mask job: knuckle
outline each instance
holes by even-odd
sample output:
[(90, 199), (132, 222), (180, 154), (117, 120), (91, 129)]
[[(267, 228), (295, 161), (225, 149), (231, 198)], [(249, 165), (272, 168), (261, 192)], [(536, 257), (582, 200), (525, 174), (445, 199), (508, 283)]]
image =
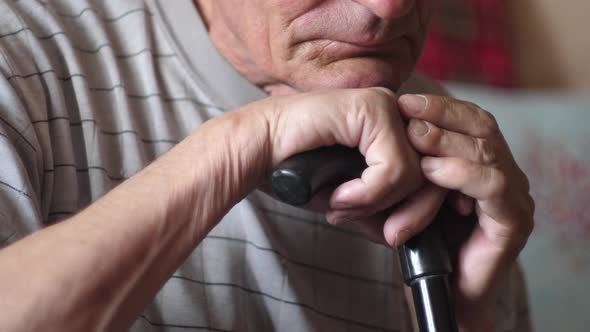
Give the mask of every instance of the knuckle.
[(453, 110), (457, 111), (459, 110), (463, 110), (466, 108), (471, 108), (480, 109), (477, 105), (467, 101), (461, 100), (452, 97), (446, 96), (444, 96), (439, 99), (443, 108), (449, 110)]
[(394, 96), (391, 91), (384, 88), (376, 87), (364, 89), (358, 89), (356, 95), (360, 100), (360, 101), (369, 105), (375, 104), (376, 105), (383, 103), (385, 104), (393, 102)]
[(476, 139), (476, 150), (477, 148), (476, 157), (476, 162), (488, 165), (497, 163), (497, 154), (495, 145), (488, 140), (484, 139)]
[(499, 126), (495, 117), (493, 114), (480, 108), (476, 106), (479, 112), (479, 126), (481, 129), (480, 135), (483, 137), (494, 137), (498, 135), (500, 131)]
[(525, 201), (526, 201), (523, 208), (525, 209), (525, 215), (529, 217), (529, 222), (534, 225), (534, 219), (533, 217), (535, 213), (536, 205), (535, 207), (535, 202), (531, 195), (527, 193), (525, 196)]
[(444, 133), (441, 129), (431, 125), (427, 124), (428, 128), (428, 132), (423, 136), (424, 144), (425, 144), (429, 147), (434, 148), (438, 147), (442, 144)]
[(388, 182), (386, 182), (390, 185), (394, 185), (398, 183), (403, 177), (403, 173), (405, 172), (404, 167), (405, 166), (399, 165), (395, 166), (393, 165), (388, 168), (387, 171), (388, 175), (389, 173)]
[(526, 220), (528, 220), (526, 224), (526, 232), (527, 238), (532, 234), (535, 228), (535, 221), (533, 216), (531, 216), (531, 217)]
[(516, 235), (515, 237), (517, 246), (520, 250), (524, 247), (530, 236), (533, 232), (535, 227), (534, 215), (527, 213), (519, 222), (515, 230)]
[(382, 87), (372, 87), (367, 89), (368, 92), (373, 93), (381, 97), (381, 98), (385, 98), (389, 100), (393, 101), (395, 97), (395, 93), (389, 89)]
[(438, 99), (438, 100), (440, 104), (441, 108), (446, 109), (450, 109), (455, 108), (455, 99), (447, 96), (443, 96)]
[[(530, 191), (531, 187), (530, 181), (527, 175), (519, 168), (518, 169), (518, 173), (522, 179), (523, 185), (527, 193)], [(533, 203), (534, 206), (534, 200), (532, 203)], [(532, 198), (531, 199), (532, 201)]]
[[(333, 126), (329, 133), (334, 137), (327, 137), (323, 141), (333, 141), (341, 144), (353, 146), (358, 146), (362, 149), (368, 147), (375, 139), (387, 134), (391, 131), (390, 126), (391, 121), (386, 121), (390, 118), (391, 102), (386, 89), (370, 88), (362, 89), (334, 90), (330, 95), (331, 99), (326, 101), (333, 103), (328, 106), (335, 110), (323, 119), (334, 122), (338, 126)], [(319, 127), (325, 124), (317, 122)]]
[(363, 90), (357, 90), (353, 93), (351, 94), (352, 104), (354, 107), (352, 108), (354, 111), (362, 113), (367, 111), (371, 109), (372, 99), (369, 92), (365, 89), (361, 89)]
[(529, 196), (531, 203), (531, 208), (529, 218), (527, 218), (527, 224), (526, 222), (527, 227), (527, 231), (528, 235), (532, 234), (533, 231), (535, 227), (535, 221), (534, 216), (535, 204), (533, 199)]
[(363, 124), (370, 128), (372, 128), (379, 124), (375, 119), (375, 114), (374, 110), (379, 108), (374, 106), (375, 102), (370, 92), (365, 89), (354, 91), (350, 96), (349, 104), (348, 104), (341, 109), (345, 112), (346, 120), (348, 124), (354, 123), (359, 124)]
[(420, 186), (423, 181), (423, 177), (418, 164), (414, 165), (411, 163), (400, 163), (393, 173), (392, 184), (405, 187), (414, 189)]
[(444, 113), (447, 112), (455, 110), (457, 108), (457, 104), (454, 98), (448, 97), (444, 96), (446, 97), (441, 97), (439, 100), (440, 106), (439, 104), (439, 109), (443, 110), (444, 111), (437, 115), (439, 118), (444, 116)]
[(509, 189), (509, 182), (505, 174), (499, 170), (495, 168), (491, 168), (485, 167), (482, 172), (484, 179), (484, 183), (487, 183), (489, 190), (487, 195), (491, 198), (500, 198), (506, 195)]
[(352, 101), (353, 109), (358, 115), (373, 116), (380, 114), (386, 114), (391, 108), (394, 98), (383, 88), (369, 88), (365, 89), (356, 89), (352, 95)]
[(527, 194), (527, 198), (529, 205), (530, 214), (533, 215), (534, 215), (536, 208), (536, 204), (533, 198), (530, 194)]

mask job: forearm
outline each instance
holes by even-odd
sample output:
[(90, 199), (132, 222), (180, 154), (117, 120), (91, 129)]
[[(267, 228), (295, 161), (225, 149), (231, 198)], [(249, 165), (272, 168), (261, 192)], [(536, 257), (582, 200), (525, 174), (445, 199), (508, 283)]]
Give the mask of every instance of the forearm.
[[(233, 167), (244, 163), (239, 159), (257, 160), (246, 154), (254, 153), (253, 148), (234, 146), (227, 133), (240, 141), (240, 135), (246, 135), (235, 120), (208, 123), (164, 156), (71, 219), (38, 232), (0, 251), (0, 293), (0, 311), (2, 315), (1, 329), (17, 330), (121, 330), (126, 328), (153, 297), (160, 287), (233, 204), (253, 188), (254, 183), (242, 183), (239, 178), (253, 179), (258, 178), (257, 170)], [(251, 133), (247, 139), (241, 138), (244, 142), (253, 142)]]

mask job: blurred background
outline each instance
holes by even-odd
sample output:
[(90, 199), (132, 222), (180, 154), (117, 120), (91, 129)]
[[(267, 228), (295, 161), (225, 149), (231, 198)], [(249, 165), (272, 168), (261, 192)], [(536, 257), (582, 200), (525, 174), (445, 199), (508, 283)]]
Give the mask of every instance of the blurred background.
[(590, 26), (587, 16), (590, 11), (590, 0), (557, 1), (553, 0), (441, 0), (425, 50), (418, 67), (423, 72), (442, 81), (452, 94), (461, 99), (473, 101), (494, 114), (519, 164), (530, 178), (536, 205), (536, 227), (528, 244), (521, 256), (527, 279), (531, 313), (536, 331), (590, 331), (590, 306), (586, 301), (590, 296), (590, 172), (590, 48)]

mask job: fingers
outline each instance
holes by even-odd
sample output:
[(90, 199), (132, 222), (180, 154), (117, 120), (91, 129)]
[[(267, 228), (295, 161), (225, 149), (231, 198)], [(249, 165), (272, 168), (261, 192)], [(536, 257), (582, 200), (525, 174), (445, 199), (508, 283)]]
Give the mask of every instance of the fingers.
[(514, 231), (522, 231), (528, 234), (532, 228), (532, 214), (534, 206), (528, 192), (515, 181), (510, 181), (508, 173), (492, 166), (483, 165), (460, 158), (447, 157), (443, 158), (424, 157), (421, 163), (422, 169), (427, 179), (433, 183), (442, 187), (458, 191), (477, 200), (479, 211), (497, 222), (509, 227)]
[(457, 100), (447, 97), (433, 96), (405, 95), (398, 100), (402, 114), (410, 118), (407, 130), (409, 139), (414, 148), (424, 154), (434, 156), (463, 158), (473, 162), (490, 165), (500, 162), (514, 164), (514, 160), (493, 116), (488, 112), (471, 103)]
[(347, 182), (337, 187), (330, 198), (329, 205), (328, 220), (333, 223), (345, 220), (366, 220), (394, 206), (421, 187), (424, 182), (417, 153), (408, 140), (403, 121), (398, 109), (397, 98), (390, 90), (378, 88), (323, 91), (273, 98), (263, 105), (266, 109), (263, 113), (268, 124), (269, 147), (272, 163), (271, 168), (293, 155), (320, 147), (337, 144), (352, 147), (357, 147), (364, 156), (367, 166), (360, 177)]
[(463, 158), (474, 162), (488, 165), (492, 165), (502, 161), (514, 162), (507, 144), (502, 137), (488, 138), (479, 138), (451, 131), (446, 129), (440, 128), (431, 123), (415, 119), (411, 119), (407, 129), (409, 140), (416, 150), (422, 154), (441, 157), (454, 157)]
[(402, 113), (406, 116), (427, 121), (439, 127), (452, 131), (479, 138), (488, 138), (496, 136), (499, 132), (497, 122), (491, 113), (483, 110), (476, 105), (472, 103), (457, 100), (450, 97), (426, 95), (411, 95), (407, 94), (402, 96), (398, 100), (398, 104)]
[(528, 180), (516, 163), (494, 117), (474, 104), (446, 97), (430, 96), (404, 95), (397, 100), (401, 114), (409, 119), (407, 130), (409, 140), (415, 149), (425, 155), (420, 162), (425, 177), (435, 185), (452, 190), (449, 202), (460, 215), (466, 216), (475, 212), (477, 223), (462, 223), (454, 217), (445, 224), (453, 236), (460, 235), (453, 246), (455, 255), (455, 278), (460, 299), (467, 299), (470, 307), (492, 293), (492, 286), (504, 267), (512, 262), (525, 244), (533, 228), (534, 205), (529, 193)]
[(396, 96), (389, 90), (382, 88), (368, 88), (324, 91), (276, 98), (271, 100), (269, 110), (264, 113), (269, 124), (270, 155), (272, 155), (273, 166), (295, 154), (320, 147), (338, 144), (358, 148), (363, 155), (368, 166), (359, 178), (346, 183), (337, 188), (330, 202), (331, 208), (340, 209), (357, 208), (372, 214), (389, 207), (420, 187), (424, 179), (420, 171), (418, 155), (407, 140), (402, 119), (399, 113)]
[[(334, 209), (356, 209), (370, 215), (390, 207), (396, 204), (412, 192), (416, 191), (418, 187), (422, 184), (423, 179), (419, 169), (417, 157), (413, 154), (402, 155), (402, 158), (406, 158), (407, 164), (395, 165), (388, 165), (385, 160), (377, 163), (371, 164), (368, 157), (367, 160), (368, 167), (363, 173), (361, 178), (354, 179), (343, 184), (336, 189), (330, 201), (330, 207)], [(379, 157), (386, 158), (386, 152)], [(408, 165), (414, 164), (415, 158), (416, 168)], [(399, 153), (396, 158), (400, 158)]]
[[(423, 182), (423, 178), (419, 169), (418, 155), (410, 145), (403, 129), (403, 124), (399, 115), (393, 94), (387, 90), (376, 89), (372, 93), (363, 95), (354, 102), (358, 105), (352, 111), (348, 111), (347, 117), (348, 121), (356, 125), (361, 124), (358, 146), (360, 151), (364, 154), (368, 168), (362, 173), (361, 177), (343, 184), (336, 189), (330, 201), (331, 209), (347, 209), (356, 208), (370, 214), (386, 209), (398, 202), (410, 193), (416, 191)], [(372, 109), (371, 114), (362, 113)]]
[(428, 183), (417, 192), (400, 204), (386, 220), (383, 229), (383, 235), (388, 244), (395, 247), (404, 243), (422, 230), (431, 223), (439, 210), (445, 198), (446, 190), (432, 184)]
[(423, 157), (421, 165), (425, 175), (430, 181), (442, 187), (459, 191), (478, 200), (484, 200), (503, 195), (507, 189), (507, 183), (504, 175), (499, 170), (460, 158), (449, 157), (443, 158)]
[[(405, 95), (398, 100), (402, 114), (411, 118), (407, 129), (409, 140), (416, 149), (423, 154), (440, 158), (423, 158), (421, 167), (430, 181), (446, 188), (455, 190), (483, 202), (481, 206), (485, 212), (500, 217), (522, 217), (522, 208), (513, 202), (517, 201), (526, 207), (530, 205), (527, 201), (529, 186), (527, 179), (514, 160), (493, 116), (472, 103), (456, 100), (449, 97)], [(466, 213), (471, 210), (471, 202), (463, 197), (454, 203), (460, 213)]]
[(446, 190), (432, 184), (428, 183), (398, 205), (379, 213), (375, 215), (367, 216), (367, 211), (355, 210), (330, 210), (326, 215), (328, 222), (334, 225), (338, 225), (344, 223), (353, 223), (372, 241), (394, 247), (402, 244), (425, 228), (429, 224), (430, 224), (439, 210), (445, 198)]

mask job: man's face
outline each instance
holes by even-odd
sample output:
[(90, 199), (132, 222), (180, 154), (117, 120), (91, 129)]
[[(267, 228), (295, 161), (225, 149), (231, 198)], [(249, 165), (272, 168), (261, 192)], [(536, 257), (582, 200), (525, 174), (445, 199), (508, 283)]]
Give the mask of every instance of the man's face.
[[(306, 91), (325, 88), (338, 88), (383, 86), (396, 90), (411, 73), (420, 54), (434, 0), (252, 0), (220, 1), (210, 2), (226, 26), (218, 32), (231, 33), (232, 44), (220, 47), (225, 55), (250, 81), (261, 86), (286, 85), (300, 91)], [(215, 34), (215, 20), (209, 24), (214, 41), (224, 36)]]

